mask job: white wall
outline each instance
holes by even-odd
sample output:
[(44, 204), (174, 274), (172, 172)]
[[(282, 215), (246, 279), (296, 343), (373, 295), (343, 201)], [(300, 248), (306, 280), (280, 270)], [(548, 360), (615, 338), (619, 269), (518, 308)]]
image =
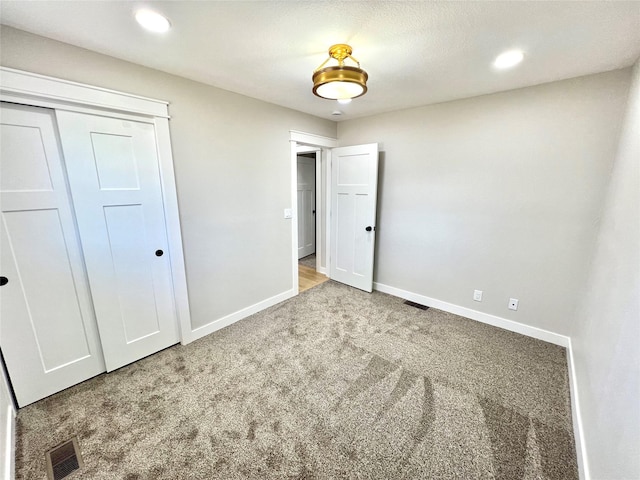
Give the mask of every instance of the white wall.
[(623, 129), (604, 207), (599, 235), (586, 289), (581, 291), (581, 303), (572, 333), (572, 343), (588, 462), (592, 479), (640, 479), (640, 63), (636, 63)]
[(336, 137), (335, 123), (103, 55), (4, 26), (1, 30), (0, 65), (170, 101), (170, 124), (193, 328), (197, 328), (293, 288), (291, 245), (291, 221), (283, 219), (283, 209), (291, 207), (291, 177), (289, 131), (293, 129), (330, 137)]
[(3, 366), (0, 365), (0, 480), (9, 480), (13, 479), (14, 464), (15, 434), (15, 412), (5, 373)]
[[(340, 146), (376, 142), (381, 142), (381, 156), (375, 282), (561, 334), (570, 335), (576, 306), (587, 272), (597, 233), (597, 221), (615, 153), (631, 75), (628, 69), (523, 89), (341, 122), (337, 125)], [(518, 312), (506, 309), (509, 297), (520, 299)], [(472, 301), (473, 289), (485, 291), (482, 303)]]

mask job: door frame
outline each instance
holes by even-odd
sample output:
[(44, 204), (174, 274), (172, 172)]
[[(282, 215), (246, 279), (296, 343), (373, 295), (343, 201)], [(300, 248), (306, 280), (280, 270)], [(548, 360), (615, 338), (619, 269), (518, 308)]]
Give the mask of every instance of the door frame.
[(177, 195), (169, 130), (168, 102), (28, 72), (0, 66), (0, 101), (33, 106), (132, 120), (142, 120), (154, 124), (157, 144), (157, 151), (164, 208), (164, 217), (167, 233), (172, 281), (174, 306), (181, 343), (185, 344), (195, 339), (192, 332), (188, 296)]
[[(298, 234), (297, 187), (297, 157), (301, 146), (312, 147), (316, 152), (316, 241), (317, 271), (329, 276), (330, 268), (329, 243), (330, 237), (330, 209), (331, 149), (338, 146), (337, 139), (299, 131), (290, 130), (291, 194), (292, 218), (292, 249), (291, 247), (293, 288), (294, 295), (298, 295), (299, 291), (298, 260), (297, 256)], [(321, 171), (322, 159), (326, 165), (326, 173), (323, 178)], [(326, 194), (325, 203), (322, 202), (322, 190), (324, 186)], [(322, 232), (321, 224), (323, 217), (325, 221), (325, 231)], [(321, 249), (323, 233), (325, 238), (325, 248)], [(319, 267), (324, 259), (325, 267)]]

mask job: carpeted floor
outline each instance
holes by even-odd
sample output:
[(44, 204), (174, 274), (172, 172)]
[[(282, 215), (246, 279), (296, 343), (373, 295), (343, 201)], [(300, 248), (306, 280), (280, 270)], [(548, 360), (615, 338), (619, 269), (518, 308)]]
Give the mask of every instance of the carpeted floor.
[(316, 269), (316, 254), (314, 253), (312, 254), (307, 256), (300, 259), (299, 260), (299, 264), (301, 264), (311, 268)]
[(565, 349), (433, 309), (423, 311), (403, 304), (401, 299), (375, 292), (371, 295), (331, 281), (186, 346), (175, 346), (115, 372), (103, 375), (18, 411), (17, 479), (45, 479), (44, 451), (77, 434), (86, 468), (73, 478), (94, 479), (390, 479), (577, 479), (577, 471), (572, 430)]

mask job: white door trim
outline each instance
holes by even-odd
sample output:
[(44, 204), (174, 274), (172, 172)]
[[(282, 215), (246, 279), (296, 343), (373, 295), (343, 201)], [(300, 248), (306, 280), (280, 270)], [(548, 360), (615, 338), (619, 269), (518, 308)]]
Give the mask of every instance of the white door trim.
[[(28, 104), (34, 105), (33, 101), (54, 102), (58, 107), (65, 105), (69, 108), (77, 107), (83, 109), (87, 107), (147, 115), (148, 116), (168, 118), (168, 102), (70, 81), (0, 66), (0, 82), (4, 101), (19, 103), (24, 102), (12, 100), (13, 97), (21, 100), (30, 99)], [(36, 106), (49, 106), (40, 104)]]
[(323, 203), (325, 223), (325, 248), (323, 252), (323, 255), (325, 266), (320, 273), (323, 273), (330, 278), (331, 264), (330, 246), (331, 234), (331, 198), (332, 192), (331, 187), (332, 165), (332, 152), (331, 148), (324, 148), (320, 151), (324, 158), (326, 173), (324, 180), (325, 184), (325, 203)]
[(317, 147), (322, 147), (333, 148), (338, 146), (337, 139), (322, 136), (310, 133), (307, 133), (294, 130), (290, 130), (290, 140), (295, 142)]
[(154, 118), (164, 204), (164, 214), (167, 231), (174, 300), (182, 345), (198, 338), (192, 333), (182, 242), (177, 196), (168, 122), (168, 102), (139, 96), (4, 67), (0, 67), (0, 101), (4, 101), (27, 105), (117, 117), (127, 118), (144, 116)]
[(291, 190), (291, 196), (290, 200), (292, 216), (291, 217), (291, 236), (292, 280), (292, 289), (294, 296), (299, 294), (299, 287), (298, 260), (297, 256), (298, 234), (297, 205), (297, 158), (298, 152), (296, 140), (290, 140), (290, 145), (291, 149), (290, 156), (291, 157), (290, 162), (291, 166), (290, 170)]
[[(330, 179), (330, 148), (337, 147), (337, 139), (293, 130), (290, 130), (290, 161), (291, 193), (292, 220), (291, 239), (292, 277), (293, 281), (292, 290), (294, 295), (298, 295), (299, 291), (298, 283), (299, 279), (298, 272), (298, 261), (297, 256), (298, 234), (297, 189), (297, 165), (298, 143), (300, 143), (314, 147), (321, 147), (322, 156), (326, 154), (327, 168), (327, 180), (322, 180), (326, 181)], [(329, 242), (329, 210), (323, 208), (323, 213), (326, 217), (326, 244), (328, 250)], [(328, 255), (326, 257), (326, 270), (325, 275), (329, 270), (329, 263), (330, 259)], [(330, 195), (330, 182), (328, 182), (326, 195)], [(320, 243), (317, 236), (316, 245), (316, 249), (318, 250)], [(316, 196), (322, 190), (316, 186)], [(316, 210), (321, 203), (316, 202)], [(321, 218), (317, 214), (316, 219)]]
[(318, 149), (315, 153), (315, 196), (316, 194), (315, 203), (316, 207), (315, 208), (316, 212), (315, 219), (316, 225), (315, 232), (316, 236), (315, 240), (316, 250), (316, 270), (321, 273), (326, 273), (322, 265), (325, 253), (322, 249), (321, 236), (322, 233), (321, 224), (325, 210), (324, 206), (322, 204), (322, 186), (323, 182), (321, 176), (321, 162), (322, 150)]

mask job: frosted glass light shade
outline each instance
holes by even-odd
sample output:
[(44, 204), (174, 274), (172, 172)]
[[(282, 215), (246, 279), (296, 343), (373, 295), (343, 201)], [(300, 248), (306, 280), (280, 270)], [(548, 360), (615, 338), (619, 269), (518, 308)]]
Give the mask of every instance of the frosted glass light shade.
[(319, 86), (316, 90), (316, 94), (327, 99), (350, 99), (362, 95), (364, 89), (360, 84), (343, 81), (334, 81)]

